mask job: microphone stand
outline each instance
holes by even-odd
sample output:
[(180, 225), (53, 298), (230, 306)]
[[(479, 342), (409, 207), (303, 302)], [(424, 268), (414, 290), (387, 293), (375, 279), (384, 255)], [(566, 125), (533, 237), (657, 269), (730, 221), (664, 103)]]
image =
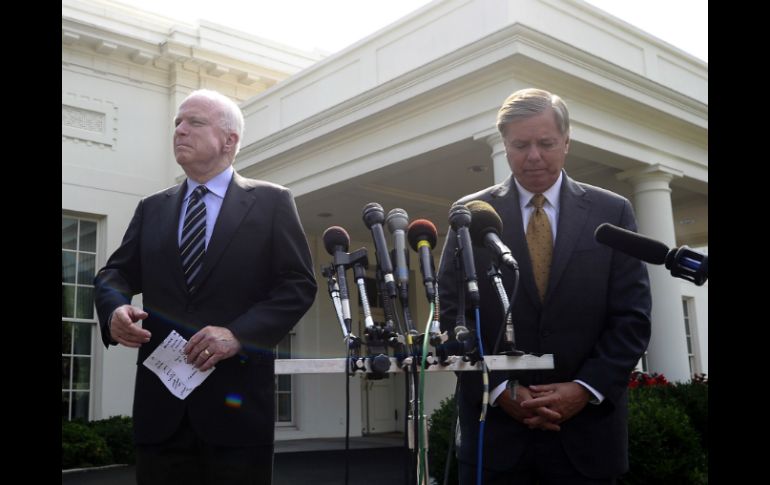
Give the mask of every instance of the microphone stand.
[[(512, 320), (511, 306), (502, 281), (502, 275), (498, 266), (492, 263), (487, 273), (491, 286), (495, 289), (502, 307), (504, 317), (504, 321), (497, 338), (492, 354), (497, 354), (502, 339), (502, 344), (503, 348), (501, 353), (505, 355), (516, 356), (524, 355), (524, 352), (515, 348), (515, 339), (514, 328)], [(514, 281), (514, 288), (511, 295), (515, 296), (518, 285), (519, 276), (518, 265), (514, 269), (515, 276)]]
[(340, 289), (335, 275), (336, 273), (332, 265), (325, 265), (321, 267), (322, 275), (326, 277), (329, 294), (332, 300), (335, 311), (338, 321), (340, 324), (343, 336), (347, 340), (349, 338), (350, 332), (342, 316), (342, 306), (340, 298)]
[[(367, 357), (370, 361), (371, 375), (366, 379), (377, 380), (386, 377), (390, 366), (390, 361), (387, 355), (387, 340), (392, 333), (386, 327), (376, 326), (372, 318), (371, 311), (365, 284), (365, 271), (368, 266), (368, 260), (365, 247), (351, 254), (354, 276), (359, 292), (360, 301), (364, 314), (365, 327), (364, 332), (364, 343), (367, 348)], [(354, 366), (355, 370), (365, 371), (365, 365), (360, 366)]]

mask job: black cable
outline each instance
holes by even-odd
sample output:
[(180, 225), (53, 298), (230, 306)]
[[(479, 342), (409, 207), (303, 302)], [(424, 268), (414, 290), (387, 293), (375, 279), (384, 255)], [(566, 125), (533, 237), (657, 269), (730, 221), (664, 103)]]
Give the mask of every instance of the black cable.
[(346, 340), (348, 344), (347, 355), (347, 361), (345, 373), (346, 385), (346, 422), (345, 445), (345, 485), (348, 485), (349, 481), (349, 439), (350, 417), (350, 379), (349, 368), (352, 355), (349, 343), (349, 339)]
[(409, 386), (408, 373), (404, 373), (405, 389), (405, 407), (404, 420), (405, 422), (404, 431), (405, 469), (405, 485), (410, 485), (411, 456), (409, 446), (409, 421), (408, 417), (409, 409)]

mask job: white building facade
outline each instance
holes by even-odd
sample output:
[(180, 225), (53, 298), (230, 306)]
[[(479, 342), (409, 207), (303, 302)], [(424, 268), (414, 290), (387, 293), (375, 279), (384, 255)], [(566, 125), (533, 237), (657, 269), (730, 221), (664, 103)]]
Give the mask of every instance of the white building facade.
[[(246, 118), (246, 130), (235, 168), (243, 175), (286, 185), (294, 193), (313, 255), (320, 290), (315, 303), (282, 345), (296, 358), (343, 357), (345, 349), (319, 267), (330, 262), (320, 236), (330, 225), (342, 225), (352, 236), (351, 249), (368, 246), (373, 268), (373, 245), (360, 213), (367, 202), (406, 209), (412, 219), (427, 218), (439, 227), (439, 249), (447, 230), (447, 211), (454, 200), (505, 179), (510, 173), (494, 118), (501, 103), (513, 90), (533, 86), (559, 94), (569, 105), (573, 132), (566, 170), (575, 179), (610, 189), (632, 200), (641, 232), (670, 246), (687, 245), (705, 253), (708, 243), (708, 68), (707, 64), (579, 0), (438, 0), (325, 60), (202, 21), (199, 27), (184, 26), (109, 2), (66, 0), (62, 12), (63, 416), (85, 415), (92, 420), (131, 412), (136, 351), (120, 347), (104, 352), (95, 325), (89, 280), (119, 243), (139, 199), (181, 180), (171, 149), (172, 120), (177, 103), (192, 90), (205, 87), (219, 90), (240, 102)], [(646, 361), (649, 372), (663, 372), (670, 380), (687, 381), (693, 373), (708, 373), (708, 283), (699, 287), (674, 277), (662, 266), (650, 266), (653, 296), (653, 333)], [(279, 379), (277, 440), (344, 435), (345, 383), (343, 375), (298, 375)], [(353, 435), (403, 430), (404, 403), (403, 376), (372, 382), (359, 376), (351, 382), (351, 428)], [(425, 409), (429, 412), (455, 389), (452, 373), (432, 373), (427, 381)], [(412, 253), (410, 284), (415, 320), (422, 328), (428, 315), (416, 255)]]

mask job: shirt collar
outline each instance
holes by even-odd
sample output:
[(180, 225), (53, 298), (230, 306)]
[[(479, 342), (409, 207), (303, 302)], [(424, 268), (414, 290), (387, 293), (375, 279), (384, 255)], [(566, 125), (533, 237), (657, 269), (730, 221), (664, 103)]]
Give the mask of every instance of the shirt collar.
[[(210, 192), (222, 199), (224, 198), (228, 187), (233, 176), (234, 170), (231, 164), (229, 166), (213, 178), (204, 184)], [(188, 178), (187, 181), (187, 190), (185, 199), (188, 199), (197, 186), (202, 185)]]
[[(563, 172), (560, 172), (559, 176), (554, 184), (543, 193), (546, 199), (547, 203), (551, 205), (557, 212), (559, 208), (559, 194), (563, 179)], [(529, 204), (531, 199), (535, 194), (529, 191), (522, 186), (514, 176), (514, 181), (518, 190), (520, 207), (522, 210)]]

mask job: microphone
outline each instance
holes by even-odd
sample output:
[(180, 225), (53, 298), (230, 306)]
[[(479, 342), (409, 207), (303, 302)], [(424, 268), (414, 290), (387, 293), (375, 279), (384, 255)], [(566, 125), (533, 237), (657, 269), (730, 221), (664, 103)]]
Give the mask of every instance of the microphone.
[(437, 230), (434, 224), (426, 219), (418, 219), (409, 224), (407, 232), (407, 239), (412, 249), (419, 254), (420, 260), (420, 265), (427, 296), (429, 303), (435, 300), (435, 279), (434, 262), (430, 251), (435, 247), (437, 240)]
[(487, 202), (480, 200), (474, 200), (465, 204), (471, 214), (470, 235), (474, 245), (480, 247), (486, 247), (492, 251), (500, 262), (512, 269), (517, 269), (518, 265), (510, 250), (501, 240), (500, 235), (503, 229), (503, 224), (501, 218), (493, 207)]
[(329, 254), (333, 256), (333, 264), (336, 270), (342, 309), (342, 317), (349, 329), (350, 328), (351, 318), (351, 314), (348, 288), (346, 274), (347, 251), (349, 246), (350, 240), (348, 233), (342, 227), (336, 226), (331, 226), (325, 230), (322, 237), (325, 249)]
[(390, 232), (393, 236), (395, 256), (395, 268), (396, 278), (401, 294), (402, 301), (405, 301), (408, 294), (408, 266), (406, 261), (407, 253), (405, 234), (405, 230), (407, 229), (409, 222), (408, 214), (405, 210), (398, 208), (391, 209), (386, 218), (386, 223)]
[(364, 207), (362, 215), (365, 225), (371, 230), (375, 246), (375, 251), (379, 266), (382, 272), (388, 295), (393, 299), (396, 295), (396, 287), (393, 274), (393, 270), (383, 229), (382, 224), (385, 220), (383, 207), (380, 204), (373, 202), (368, 204)]
[(597, 227), (594, 235), (597, 242), (611, 247), (631, 256), (646, 262), (657, 265), (665, 264), (665, 267), (671, 271), (672, 276), (690, 281), (700, 286), (708, 279), (708, 256), (690, 249), (686, 246), (670, 249), (664, 243), (608, 223), (603, 223)]
[(457, 238), (457, 247), (461, 254), (467, 289), (470, 299), (474, 306), (478, 307), (480, 300), (475, 266), (472, 249), (471, 238), (469, 232), (469, 226), (471, 222), (471, 213), (465, 205), (457, 203), (452, 206), (449, 211), (449, 222), (452, 228), (456, 232)]

